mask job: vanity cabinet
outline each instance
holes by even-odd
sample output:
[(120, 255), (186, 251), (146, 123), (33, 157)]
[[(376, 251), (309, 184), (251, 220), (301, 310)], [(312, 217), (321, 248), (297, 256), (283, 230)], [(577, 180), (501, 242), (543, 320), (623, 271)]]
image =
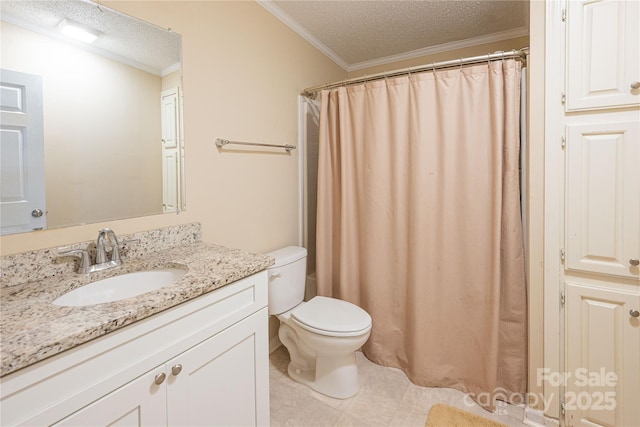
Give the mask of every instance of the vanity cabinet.
[(269, 425), (267, 274), (261, 272), (141, 321), (21, 370), (2, 379), (2, 406), (1, 425), (44, 425), (67, 426), (89, 425), (190, 426), (194, 425), (223, 426)]
[(258, 335), (267, 321), (267, 308), (250, 317), (183, 353), (165, 364), (161, 365), (66, 418), (54, 426), (104, 425), (151, 426), (192, 426), (196, 425), (245, 426), (256, 425), (257, 404), (255, 393), (257, 358), (259, 347), (257, 340), (265, 338)]

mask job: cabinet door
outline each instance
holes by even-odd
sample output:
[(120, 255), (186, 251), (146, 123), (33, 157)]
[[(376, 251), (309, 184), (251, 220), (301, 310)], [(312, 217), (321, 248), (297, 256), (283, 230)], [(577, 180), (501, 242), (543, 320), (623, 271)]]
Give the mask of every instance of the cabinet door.
[(162, 426), (167, 425), (166, 418), (166, 387), (163, 381), (159, 386), (155, 382), (155, 376), (164, 372), (164, 364), (163, 366), (146, 374), (116, 390), (59, 422), (53, 425), (57, 427), (68, 426), (128, 426)]
[(205, 341), (167, 363), (169, 376), (167, 390), (168, 402), (168, 425), (173, 426), (252, 426), (269, 424), (268, 322), (267, 308), (260, 311)]
[(566, 289), (567, 364), (565, 406), (567, 413), (566, 421), (572, 426), (635, 426), (640, 418), (640, 406), (638, 402), (640, 391), (640, 318), (631, 316), (630, 310), (640, 310), (640, 294), (591, 287), (574, 283), (568, 283)]
[(637, 21), (640, 11), (638, 0), (573, 0), (567, 2), (567, 104), (567, 111), (637, 105), (640, 101), (640, 88), (633, 89), (632, 84), (640, 80), (640, 38)]
[(630, 122), (570, 125), (567, 132), (566, 221), (567, 236), (566, 249), (567, 260), (565, 265), (569, 269), (634, 278), (639, 278), (639, 268), (633, 264), (640, 256), (640, 192), (638, 188), (640, 181), (640, 141), (639, 121)]

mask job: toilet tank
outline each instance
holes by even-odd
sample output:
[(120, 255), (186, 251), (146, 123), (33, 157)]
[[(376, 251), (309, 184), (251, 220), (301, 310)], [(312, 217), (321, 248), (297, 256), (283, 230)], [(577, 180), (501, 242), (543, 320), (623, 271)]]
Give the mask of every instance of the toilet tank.
[(275, 264), (268, 268), (269, 275), (268, 294), (268, 313), (273, 315), (282, 313), (291, 309), (303, 301), (305, 292), (306, 264), (307, 251), (304, 247), (291, 246), (282, 248), (267, 254), (275, 259)]

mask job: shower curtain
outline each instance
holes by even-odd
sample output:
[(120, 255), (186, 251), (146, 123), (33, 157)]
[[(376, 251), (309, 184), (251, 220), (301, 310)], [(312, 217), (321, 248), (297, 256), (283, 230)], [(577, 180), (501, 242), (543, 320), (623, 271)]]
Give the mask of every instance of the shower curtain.
[(358, 304), (371, 314), (373, 321), (372, 335), (362, 350), (369, 359), (381, 365), (400, 368), (417, 385), (455, 388), (467, 393), (487, 409), (493, 409), (494, 399), (521, 402), (526, 388), (526, 359), (527, 347), (526, 302), (518, 172), (519, 144), (520, 63), (513, 59), (472, 66), (387, 79), (322, 92), (318, 181), (317, 266), (318, 294), (340, 298)]

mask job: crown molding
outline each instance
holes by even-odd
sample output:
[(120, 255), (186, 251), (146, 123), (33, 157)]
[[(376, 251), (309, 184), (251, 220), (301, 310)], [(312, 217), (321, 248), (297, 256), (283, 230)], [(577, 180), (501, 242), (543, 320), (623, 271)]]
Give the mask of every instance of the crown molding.
[(319, 40), (303, 26), (277, 6), (269, 0), (256, 0), (257, 3), (282, 22), (304, 39), (321, 52), (328, 57), (345, 71), (348, 71), (349, 64), (338, 55)]
[(365, 69), (371, 67), (389, 64), (401, 61), (408, 60), (423, 56), (431, 55), (443, 52), (459, 49), (520, 37), (527, 36), (529, 33), (528, 29), (522, 27), (516, 29), (490, 34), (483, 36), (431, 46), (399, 54), (348, 65), (346, 70), (350, 72)]
[(448, 51), (525, 36), (529, 34), (528, 28), (523, 27), (506, 31), (494, 33), (483, 36), (431, 46), (407, 52), (352, 64), (350, 64), (323, 43), (293, 18), (281, 9), (270, 0), (256, 0), (257, 3), (278, 19), (347, 72), (351, 72), (368, 68), (416, 58)]

